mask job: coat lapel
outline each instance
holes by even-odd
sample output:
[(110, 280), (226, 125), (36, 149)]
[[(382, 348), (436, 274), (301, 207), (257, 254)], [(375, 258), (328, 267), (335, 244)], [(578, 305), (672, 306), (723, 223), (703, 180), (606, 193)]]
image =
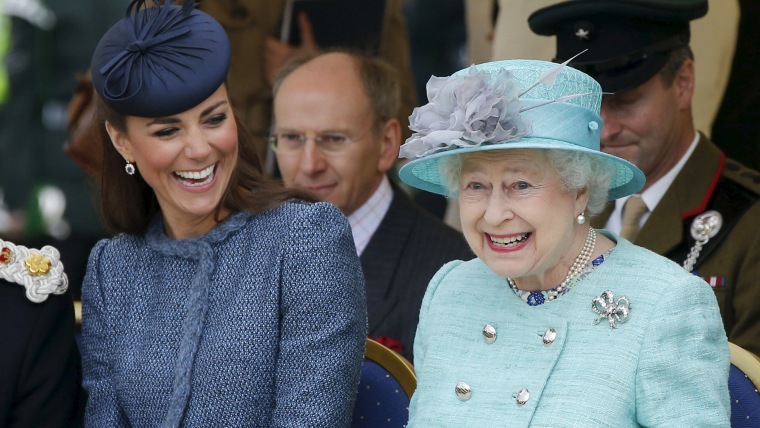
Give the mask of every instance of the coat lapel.
[[(720, 150), (710, 142), (702, 133), (693, 153), (664, 195), (642, 228), (634, 243), (660, 254), (667, 254), (681, 243), (684, 238), (684, 220), (705, 210), (714, 190), (714, 186), (722, 171), (722, 158)], [(611, 215), (614, 208), (614, 203), (608, 203), (603, 212), (592, 221), (592, 225), (597, 228), (603, 228)]]
[(722, 159), (721, 152), (700, 133), (699, 141), (693, 153), (664, 195), (641, 230), (635, 243), (660, 254), (666, 254), (672, 250), (684, 240), (684, 219), (691, 217), (705, 210), (712, 196), (717, 178), (722, 172)]
[(375, 329), (393, 309), (398, 302), (388, 296), (396, 274), (401, 255), (411, 233), (414, 221), (414, 216), (405, 195), (394, 184), (393, 188), (394, 196), (390, 207), (360, 258), (365, 277), (366, 295), (369, 325), (368, 334), (372, 335)]

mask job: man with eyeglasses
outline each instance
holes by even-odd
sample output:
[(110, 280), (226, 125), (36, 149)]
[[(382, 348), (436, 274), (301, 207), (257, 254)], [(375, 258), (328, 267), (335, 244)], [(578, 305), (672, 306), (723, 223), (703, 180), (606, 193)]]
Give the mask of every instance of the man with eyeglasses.
[(380, 59), (359, 54), (335, 51), (326, 53), (313, 53), (295, 58), (285, 65), (278, 75), (274, 87), (274, 125), (270, 140), (285, 185), (311, 191), (321, 199), (339, 207), (349, 220), (365, 277), (370, 336), (395, 349), (410, 360), (422, 297), (432, 276), (446, 262), (457, 259), (469, 260), (473, 256), (462, 235), (412, 203), (406, 195), (390, 181), (387, 174), (396, 161), (401, 140), (401, 125), (395, 117), (399, 107), (400, 90), (394, 69)]

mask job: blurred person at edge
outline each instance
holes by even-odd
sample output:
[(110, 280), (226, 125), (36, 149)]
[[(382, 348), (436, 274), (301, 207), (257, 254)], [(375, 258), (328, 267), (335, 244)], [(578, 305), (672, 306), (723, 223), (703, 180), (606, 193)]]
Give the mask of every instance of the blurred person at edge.
[[(313, 24), (306, 14), (298, 16), (296, 21), (302, 36), (300, 46), (291, 45), (281, 39), (281, 27), (287, 0), (215, 0), (202, 2), (198, 7), (220, 22), (227, 32), (232, 48), (232, 62), (229, 74), (230, 97), (240, 116), (253, 135), (255, 145), (263, 157), (267, 149), (267, 137), (272, 123), (272, 87), (277, 73), (287, 60), (300, 52), (317, 49), (333, 48), (335, 46), (318, 46), (312, 30)], [(405, 122), (417, 102), (411, 64), (409, 39), (402, 9), (403, 0), (385, 0), (385, 12), (382, 18), (382, 32), (378, 35), (379, 45), (376, 52), (369, 52), (388, 62), (397, 70), (402, 90), (400, 103), (394, 115), (401, 123)], [(271, 170), (275, 167), (267, 161), (267, 169)], [(408, 133), (407, 129), (402, 129), (402, 135)]]
[(0, 426), (7, 428), (32, 428), (43, 427), (58, 428), (79, 427), (82, 423), (82, 406), (80, 357), (75, 338), (74, 309), (68, 279), (56, 248), (47, 246), (37, 249), (15, 244), (11, 241), (0, 239), (0, 356)]
[(0, 238), (31, 248), (40, 248), (50, 245), (58, 249), (67, 272), (70, 293), (75, 301), (79, 300), (89, 252), (98, 240), (108, 235), (99, 219), (93, 198), (95, 183), (68, 156), (61, 156), (62, 148), (67, 141), (67, 104), (77, 86), (77, 76), (88, 68), (92, 53), (99, 39), (108, 29), (111, 22), (123, 16), (125, 2), (114, 0), (99, 1), (79, 0), (58, 1), (50, 0), (5, 0), (3, 9), (10, 24), (10, 47), (2, 63), (7, 66), (10, 88), (5, 104), (0, 104)]

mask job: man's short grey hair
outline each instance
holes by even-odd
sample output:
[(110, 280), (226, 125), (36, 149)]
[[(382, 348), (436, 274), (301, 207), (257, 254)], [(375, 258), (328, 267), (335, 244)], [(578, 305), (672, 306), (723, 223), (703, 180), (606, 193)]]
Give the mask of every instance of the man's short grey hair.
[[(589, 217), (593, 217), (602, 212), (607, 202), (609, 187), (613, 173), (613, 168), (600, 157), (580, 152), (563, 150), (551, 150), (545, 150), (550, 161), (561, 177), (564, 189), (568, 191), (580, 191), (584, 188), (588, 190), (589, 199), (585, 213)], [(458, 197), (462, 164), (462, 155), (454, 155), (442, 158), (439, 163), (439, 172), (444, 181), (443, 185), (446, 189), (448, 197)]]

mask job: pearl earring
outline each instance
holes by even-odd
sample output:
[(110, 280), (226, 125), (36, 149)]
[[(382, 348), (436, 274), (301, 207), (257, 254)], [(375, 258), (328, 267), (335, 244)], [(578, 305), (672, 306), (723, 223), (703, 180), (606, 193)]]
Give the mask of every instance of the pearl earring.
[(584, 224), (586, 220), (584, 213), (582, 211), (576, 218), (577, 223), (580, 225)]
[(135, 167), (131, 162), (127, 161), (125, 168), (126, 173), (131, 176), (135, 174), (136, 169)]

